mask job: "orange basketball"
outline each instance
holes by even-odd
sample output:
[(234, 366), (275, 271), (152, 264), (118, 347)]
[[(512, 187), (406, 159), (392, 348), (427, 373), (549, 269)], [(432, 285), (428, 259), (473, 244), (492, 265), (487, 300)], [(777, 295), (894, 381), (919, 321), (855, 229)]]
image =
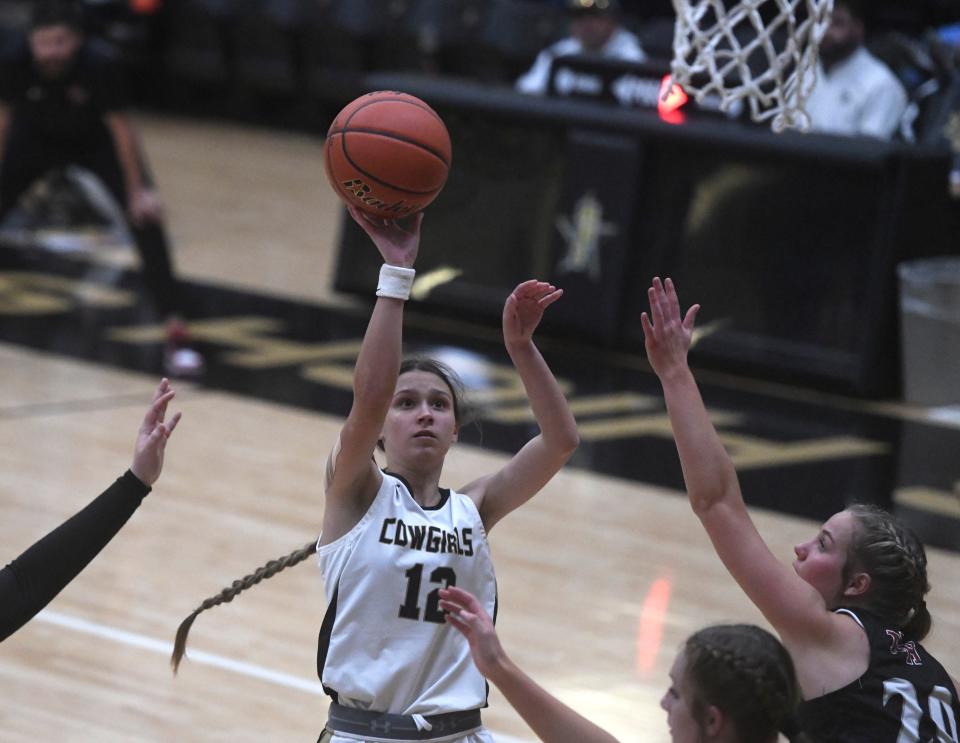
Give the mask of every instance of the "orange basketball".
[(420, 99), (402, 92), (376, 91), (362, 96), (349, 103), (335, 118), (328, 131), (325, 143), (325, 168), (329, 181), (342, 200), (376, 216), (388, 218), (401, 218), (421, 210), (434, 200), (445, 184), (451, 161), (451, 141), (445, 125), (436, 112)]

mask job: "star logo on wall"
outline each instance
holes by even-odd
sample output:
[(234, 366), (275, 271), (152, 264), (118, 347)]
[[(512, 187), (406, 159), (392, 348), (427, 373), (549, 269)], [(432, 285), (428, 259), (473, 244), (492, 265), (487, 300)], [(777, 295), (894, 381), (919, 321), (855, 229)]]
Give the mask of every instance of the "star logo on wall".
[(603, 221), (603, 205), (592, 192), (587, 192), (578, 199), (574, 205), (572, 217), (561, 216), (556, 220), (557, 227), (567, 245), (567, 251), (558, 265), (558, 271), (562, 273), (586, 273), (594, 282), (600, 278), (600, 239), (618, 234), (617, 224)]

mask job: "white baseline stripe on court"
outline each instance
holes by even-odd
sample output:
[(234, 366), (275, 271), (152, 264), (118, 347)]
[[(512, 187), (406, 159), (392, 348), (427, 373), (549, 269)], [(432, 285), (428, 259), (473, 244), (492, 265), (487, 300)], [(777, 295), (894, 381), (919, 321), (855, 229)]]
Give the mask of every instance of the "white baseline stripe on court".
[[(35, 620), (94, 636), (122, 644), (154, 652), (169, 658), (173, 648), (172, 643), (164, 641), (50, 610), (43, 610), (36, 616)], [(285, 673), (271, 670), (257, 665), (234, 660), (226, 657), (206, 652), (193, 650), (189, 655), (190, 662), (204, 664), (268, 682), (281, 686), (320, 695), (324, 693), (321, 684), (315, 681), (310, 681)], [(528, 743), (527, 739), (523, 739), (498, 733), (491, 731), (498, 743)]]
[[(95, 636), (122, 644), (147, 650), (170, 657), (173, 649), (172, 643), (159, 640), (76, 617), (45, 609), (37, 615), (36, 619), (51, 624)], [(266, 681), (277, 685), (323, 695), (323, 690), (320, 682), (310, 681), (291, 675), (214, 654), (194, 650), (189, 653), (190, 662), (208, 665)]]

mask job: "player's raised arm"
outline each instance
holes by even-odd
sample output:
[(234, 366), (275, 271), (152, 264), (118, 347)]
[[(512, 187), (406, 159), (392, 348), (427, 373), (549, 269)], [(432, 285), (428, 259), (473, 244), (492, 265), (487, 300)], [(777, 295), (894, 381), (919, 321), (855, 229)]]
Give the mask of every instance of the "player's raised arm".
[(502, 321), (505, 347), (521, 379), (540, 432), (532, 439), (499, 471), (472, 483), (464, 489), (477, 503), (486, 528), (490, 529), (504, 516), (530, 499), (558, 472), (575, 450), (579, 442), (576, 422), (561, 387), (533, 341), (533, 335), (548, 307), (562, 297), (563, 291), (548, 283), (529, 279), (517, 286), (505, 302)]
[(394, 394), (401, 361), (403, 307), (413, 280), (413, 266), (418, 251), (422, 212), (402, 222), (371, 217), (355, 207), (348, 207), (351, 217), (369, 235), (384, 259), (377, 291), (377, 299), (366, 330), (354, 371), (352, 406), (328, 465), (330, 475), (323, 527), (323, 542), (330, 542), (345, 533), (360, 519), (375, 495), (380, 482), (379, 473), (372, 458), (389, 407)]
[(733, 464), (711, 422), (687, 359), (699, 305), (693, 305), (682, 317), (679, 302), (672, 280), (655, 278), (648, 292), (650, 314), (643, 313), (641, 319), (648, 359), (661, 382), (691, 505), (707, 532), (721, 560), (745, 592), (783, 636), (810, 636), (829, 632), (831, 624), (823, 599), (816, 591), (773, 555), (757, 531), (747, 511)]

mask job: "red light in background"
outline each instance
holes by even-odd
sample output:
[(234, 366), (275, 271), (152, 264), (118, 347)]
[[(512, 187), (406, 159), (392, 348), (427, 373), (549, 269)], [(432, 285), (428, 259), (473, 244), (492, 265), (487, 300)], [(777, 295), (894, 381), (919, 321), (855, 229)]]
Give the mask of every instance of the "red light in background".
[(680, 109), (687, 104), (689, 97), (680, 85), (674, 84), (669, 74), (663, 77), (660, 88), (660, 93), (658, 99), (658, 113), (661, 119), (672, 124), (678, 124), (684, 122), (684, 117)]
[(162, 0), (130, 0), (130, 8), (134, 13), (146, 15), (153, 14), (159, 10)]
[(656, 665), (657, 658), (662, 644), (663, 625), (668, 611), (672, 586), (671, 581), (667, 578), (659, 578), (653, 582), (644, 600), (640, 614), (636, 645), (636, 670), (646, 678)]

